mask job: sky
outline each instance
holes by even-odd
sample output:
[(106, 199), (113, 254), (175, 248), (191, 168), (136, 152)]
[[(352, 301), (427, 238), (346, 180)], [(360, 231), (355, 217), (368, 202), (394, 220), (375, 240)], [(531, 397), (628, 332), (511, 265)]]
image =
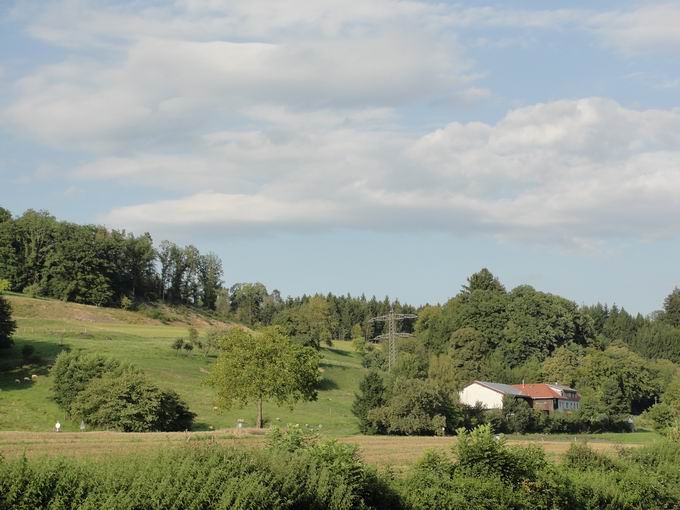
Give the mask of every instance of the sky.
[(62, 220), (96, 223), (214, 251), (223, 259), (225, 282), (259, 281), (285, 295), (326, 292), (390, 296), (416, 305), (443, 302), (457, 293), (468, 275), (486, 266), (509, 288), (525, 284), (587, 304), (606, 301), (645, 314), (660, 308), (664, 298), (680, 281), (680, 20), (680, 1), (544, 1), (244, 0), (0, 0), (0, 205), (18, 215), (27, 209), (46, 209)]

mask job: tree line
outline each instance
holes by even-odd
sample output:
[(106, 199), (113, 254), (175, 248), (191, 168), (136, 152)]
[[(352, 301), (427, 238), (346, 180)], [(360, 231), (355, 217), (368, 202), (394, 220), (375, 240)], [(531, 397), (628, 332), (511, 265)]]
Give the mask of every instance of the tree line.
[(212, 253), (202, 254), (192, 245), (182, 247), (169, 241), (162, 241), (156, 249), (149, 233), (138, 236), (123, 230), (112, 230), (96, 225), (82, 225), (58, 220), (47, 212), (30, 210), (15, 219), (7, 209), (0, 208), (0, 280), (7, 280), (11, 291), (100, 306), (117, 306), (128, 307), (140, 302), (162, 300), (170, 303), (187, 304), (215, 310), (218, 294), (222, 286), (223, 269), (220, 259)]
[[(385, 314), (392, 310), (399, 313), (415, 313), (416, 307), (401, 303), (397, 300), (392, 301), (387, 297), (380, 301), (374, 296), (369, 299), (364, 295), (354, 297), (350, 295), (318, 294), (307, 296), (283, 298), (278, 290), (268, 291), (264, 284), (259, 283), (237, 283), (228, 290), (228, 302), (217, 309), (223, 314), (251, 327), (276, 325), (281, 327), (286, 334), (299, 340), (304, 344), (318, 346), (336, 339), (347, 340), (360, 336), (371, 338), (380, 334), (385, 325), (369, 323), (370, 318)], [(405, 323), (399, 326), (406, 332), (412, 332), (412, 324)]]
[(6, 281), (11, 291), (93, 305), (129, 308), (142, 303), (162, 302), (200, 307), (213, 311), (224, 319), (235, 320), (251, 327), (278, 325), (289, 335), (308, 345), (318, 346), (334, 339), (350, 339), (359, 334), (372, 338), (382, 332), (383, 324), (369, 325), (367, 319), (387, 313), (391, 309), (404, 313), (413, 313), (415, 308), (387, 298), (340, 296), (332, 294), (284, 298), (277, 289), (270, 291), (260, 282), (241, 282), (225, 287), (222, 260), (213, 253), (202, 254), (194, 245), (182, 246), (166, 239), (155, 245), (149, 232), (138, 236), (123, 230), (111, 230), (99, 225), (82, 225), (58, 220), (46, 211), (28, 210), (16, 218), (7, 210), (0, 207), (0, 281)]

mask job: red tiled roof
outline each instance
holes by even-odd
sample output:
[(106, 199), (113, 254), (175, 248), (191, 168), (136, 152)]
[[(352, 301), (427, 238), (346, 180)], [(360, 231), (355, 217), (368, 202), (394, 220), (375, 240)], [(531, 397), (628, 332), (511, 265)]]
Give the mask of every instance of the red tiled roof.
[(565, 398), (558, 393), (552, 389), (546, 384), (516, 384), (512, 386), (521, 391), (528, 396), (534, 399), (549, 399), (556, 398), (561, 399)]

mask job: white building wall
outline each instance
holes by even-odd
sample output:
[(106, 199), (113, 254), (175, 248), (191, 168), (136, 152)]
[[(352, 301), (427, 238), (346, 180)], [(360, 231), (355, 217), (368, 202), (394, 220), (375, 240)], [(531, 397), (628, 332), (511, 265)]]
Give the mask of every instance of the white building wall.
[(503, 395), (477, 383), (472, 383), (463, 389), (459, 394), (460, 398), (460, 402), (472, 406), (476, 405), (477, 402), (481, 402), (484, 407), (488, 409), (502, 409), (502, 403)]

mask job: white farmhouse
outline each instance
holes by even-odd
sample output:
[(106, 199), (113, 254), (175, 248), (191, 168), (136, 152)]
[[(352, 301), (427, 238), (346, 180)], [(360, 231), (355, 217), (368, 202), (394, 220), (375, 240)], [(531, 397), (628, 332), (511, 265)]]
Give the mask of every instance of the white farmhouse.
[(480, 381), (475, 381), (464, 388), (459, 394), (461, 403), (471, 406), (475, 406), (479, 402), (485, 409), (502, 409), (503, 405), (502, 401), (505, 395), (509, 395), (522, 398), (527, 397), (522, 391), (515, 387), (505, 384)]
[(523, 399), (535, 410), (550, 414), (554, 412), (571, 412), (578, 411), (580, 407), (580, 396), (575, 389), (560, 385), (543, 383), (533, 384), (521, 384), (511, 385), (482, 381), (474, 381), (463, 389), (459, 394), (461, 403), (474, 407), (479, 402), (485, 409), (503, 409), (503, 397), (507, 395)]

